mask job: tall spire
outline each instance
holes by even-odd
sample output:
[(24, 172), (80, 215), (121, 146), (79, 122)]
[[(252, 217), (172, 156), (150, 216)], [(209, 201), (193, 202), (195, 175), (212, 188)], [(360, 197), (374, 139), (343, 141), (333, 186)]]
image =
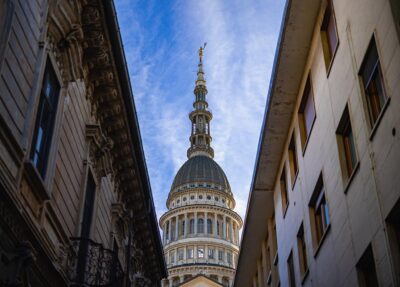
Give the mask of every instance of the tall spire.
[(206, 42), (203, 47), (200, 47), (199, 52), (199, 62), (198, 66), (197, 77), (194, 90), (195, 100), (193, 104), (194, 109), (189, 115), (192, 125), (192, 129), (190, 139), (191, 146), (188, 150), (187, 154), (188, 158), (190, 158), (199, 155), (204, 155), (213, 158), (214, 152), (210, 144), (212, 140), (210, 132), (210, 122), (212, 118), (212, 113), (208, 109), (208, 104), (206, 100), (206, 96), (208, 92), (206, 85), (206, 81), (204, 77), (203, 62), (203, 55)]

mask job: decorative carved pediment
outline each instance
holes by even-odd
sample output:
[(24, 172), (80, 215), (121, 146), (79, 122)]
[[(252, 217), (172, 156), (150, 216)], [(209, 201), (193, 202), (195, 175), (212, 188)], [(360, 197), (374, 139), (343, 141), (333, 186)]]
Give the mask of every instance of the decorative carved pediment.
[(79, 0), (71, 0), (69, 1), (57, 1), (50, 10), (49, 16), (48, 39), (50, 43), (50, 49), (52, 49), (57, 61), (58, 66), (64, 81), (66, 82), (75, 81), (79, 79), (83, 79), (85, 74), (84, 67), (82, 62), (83, 58), (83, 45), (84, 34), (82, 29), (80, 16), (82, 8)]
[(112, 160), (111, 156), (110, 151), (113, 145), (112, 140), (104, 135), (101, 130), (100, 126), (95, 124), (86, 124), (86, 136), (89, 142), (89, 148), (90, 160), (94, 163), (96, 171), (98, 176), (103, 177), (113, 172), (112, 165)]

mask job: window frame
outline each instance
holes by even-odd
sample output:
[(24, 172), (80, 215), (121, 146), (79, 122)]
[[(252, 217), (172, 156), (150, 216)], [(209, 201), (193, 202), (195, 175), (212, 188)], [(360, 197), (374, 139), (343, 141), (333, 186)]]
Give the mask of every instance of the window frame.
[(354, 176), (358, 170), (359, 164), (359, 159), (357, 147), (350, 113), (349, 105), (347, 103), (343, 112), (336, 131), (336, 135), (338, 147), (339, 157), (343, 182), (344, 186), (344, 192), (346, 193)]
[(289, 172), (291, 180), (291, 188), (293, 192), (295, 184), (296, 183), (299, 171), (299, 166), (298, 155), (296, 146), (296, 142), (295, 131), (293, 130), (289, 143), (288, 148), (288, 158)]
[[(357, 263), (356, 265), (357, 279), (358, 283), (360, 287), (366, 287), (379, 286), (379, 281), (378, 274), (376, 266), (376, 261), (374, 252), (371, 243), (370, 243), (364, 251)], [(365, 276), (366, 274), (375, 276), (376, 284), (372, 285), (370, 285), (371, 281), (369, 280), (363, 281), (366, 279)], [(374, 270), (371, 270), (371, 266), (372, 268)], [(367, 261), (372, 261), (373, 262), (369, 262)], [(369, 279), (371, 278), (370, 276)]]
[(327, 200), (324, 182), (322, 172), (321, 172), (315, 185), (315, 187), (309, 203), (309, 208), (311, 228), (313, 246), (314, 250), (314, 257), (316, 257), (330, 229), (331, 223), (328, 200)]
[[(321, 41), (327, 77), (329, 77), (330, 72), (340, 43), (335, 12), (332, 0), (327, 0), (323, 18), (320, 29)], [(332, 51), (330, 43), (329, 30), (330, 19), (332, 19), (334, 23), (336, 41), (336, 45)]]
[[(368, 127), (370, 130), (370, 140), (372, 140), (375, 133), (387, 108), (390, 103), (391, 98), (389, 95), (384, 74), (381, 64), (381, 55), (378, 44), (377, 37), (375, 33), (373, 33), (365, 52), (359, 69), (358, 76), (360, 84), (363, 97), (362, 98), (363, 102), (365, 106), (365, 112), (368, 119)], [(376, 72), (378, 74), (376, 75), (380, 80), (380, 84), (383, 91), (383, 102), (377, 115), (372, 115), (370, 99), (367, 90), (372, 80), (375, 75)], [(369, 75), (366, 83), (365, 83), (363, 75), (371, 53), (375, 46), (377, 59), (376, 62), (373, 66)]]
[(304, 281), (307, 276), (309, 272), (309, 262), (308, 257), (307, 246), (305, 238), (304, 226), (303, 222), (302, 222), (298, 231), (297, 236), (298, 260), (299, 259), (300, 274), (302, 282), (304, 282)]
[(289, 197), (288, 188), (286, 170), (284, 165), (281, 175), (280, 180), (280, 187), (281, 199), (282, 205), (283, 217), (284, 219), (289, 206)]
[[(34, 98), (34, 104), (29, 108), (28, 113), (29, 115), (24, 123), (23, 145), (26, 149), (24, 161), (24, 175), (28, 178), (40, 200), (50, 200), (52, 187), (54, 179), (56, 161), (60, 135), (60, 129), (62, 124), (62, 120), (64, 108), (64, 101), (67, 90), (64, 82), (59, 70), (57, 63), (53, 54), (43, 49), (41, 55), (40, 66), (36, 76), (37, 85), (33, 88)], [(34, 143), (34, 139), (37, 122), (37, 113), (39, 108), (39, 104), (42, 92), (42, 87), (46, 68), (49, 63), (59, 84), (58, 97), (54, 119), (52, 134), (47, 157), (46, 176), (43, 178), (39, 171), (31, 159), (31, 155)]]
[(295, 267), (294, 265), (293, 252), (291, 249), (290, 252), (286, 264), (287, 262), (288, 280), (288, 286), (291, 287), (295, 287), (297, 286), (296, 281)]
[[(298, 120), (299, 124), (300, 138), (302, 149), (303, 156), (305, 154), (312, 131), (317, 117), (316, 110), (315, 102), (315, 98), (312, 86), (311, 73), (309, 72), (303, 91), (302, 97), (298, 111)], [(311, 97), (312, 101), (312, 105), (314, 113), (314, 116), (310, 125), (309, 131), (307, 134), (306, 113), (306, 107), (308, 103), (308, 99)]]

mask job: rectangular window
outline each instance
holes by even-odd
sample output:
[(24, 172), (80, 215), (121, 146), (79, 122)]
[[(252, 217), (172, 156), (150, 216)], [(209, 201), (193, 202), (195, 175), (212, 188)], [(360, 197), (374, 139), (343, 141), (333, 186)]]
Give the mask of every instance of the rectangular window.
[(289, 162), (289, 167), (290, 171), (292, 188), (294, 187), (295, 182), (298, 172), (298, 167), (297, 154), (295, 142), (294, 130), (290, 141), (288, 150)]
[(200, 247), (197, 249), (197, 258), (204, 258), (204, 248)]
[(318, 180), (309, 204), (310, 209), (311, 223), (313, 230), (313, 241), (314, 249), (317, 249), (321, 242), (327, 230), (330, 223), (328, 207), (325, 196), (323, 180), (321, 174)]
[(298, 253), (299, 263), (301, 276), (303, 279), (308, 270), (308, 266), (307, 251), (305, 238), (303, 224), (301, 224), (300, 228), (297, 235), (297, 241)]
[(387, 219), (387, 228), (390, 247), (395, 274), (398, 283), (400, 283), (400, 201), (399, 199), (392, 209)]
[(283, 213), (285, 216), (286, 211), (288, 207), (288, 202), (289, 204), (288, 197), (287, 185), (286, 176), (286, 171), (284, 166), (280, 179), (280, 186), (282, 202)]
[(171, 259), (170, 263), (174, 263), (175, 261), (175, 253), (174, 252), (176, 251), (172, 251), (170, 257), (170, 261)]
[(289, 282), (289, 287), (295, 287), (296, 285), (295, 272), (294, 267), (293, 256), (292, 251), (291, 251), (289, 256), (287, 260), (288, 276)]
[(194, 255), (194, 251), (193, 248), (188, 248), (187, 251), (187, 258), (189, 259), (193, 259)]
[(330, 68), (339, 43), (335, 16), (333, 7), (332, 0), (328, 0), (321, 28), (321, 37), (325, 63), (328, 72)]
[(375, 263), (374, 257), (371, 245), (369, 245), (357, 264), (356, 266), (359, 284), (360, 287), (378, 287), (378, 281), (376, 272)]
[(179, 250), (178, 248), (178, 260), (183, 260), (184, 258), (184, 251), (181, 247)]
[(341, 162), (343, 174), (346, 181), (352, 174), (358, 161), (356, 151), (354, 137), (353, 133), (349, 113), (347, 105), (342, 116), (337, 129), (336, 133), (338, 137), (339, 153), (341, 158)]
[(53, 131), (60, 89), (60, 85), (54, 70), (49, 60), (48, 60), (46, 64), (40, 95), (33, 138), (30, 157), (34, 165), (42, 177), (43, 178), (45, 177), (47, 164)]
[(223, 250), (219, 250), (218, 253), (218, 259), (221, 261), (223, 261), (224, 257), (223, 259), (224, 255), (224, 251)]
[(376, 45), (375, 38), (373, 37), (370, 43), (363, 61), (361, 67), (359, 75), (360, 75), (363, 85), (363, 87), (366, 98), (371, 126), (373, 127), (377, 121), (382, 110), (387, 100), (387, 96), (385, 90), (382, 72), (380, 64), (379, 57)]
[(232, 253), (231, 252), (227, 252), (227, 263), (230, 264), (232, 263)]
[(302, 147), (304, 151), (314, 123), (316, 116), (315, 106), (314, 101), (314, 97), (312, 92), (310, 76), (309, 76), (304, 90), (298, 114), (299, 118), (299, 124), (301, 140)]
[(208, 248), (208, 258), (210, 259), (214, 259), (214, 249), (210, 248), (209, 250)]
[(88, 173), (86, 187), (85, 198), (83, 212), (81, 227), (81, 237), (85, 239), (89, 239), (90, 237), (90, 232), (92, 223), (94, 206), (96, 187), (96, 185), (91, 172), (89, 171)]

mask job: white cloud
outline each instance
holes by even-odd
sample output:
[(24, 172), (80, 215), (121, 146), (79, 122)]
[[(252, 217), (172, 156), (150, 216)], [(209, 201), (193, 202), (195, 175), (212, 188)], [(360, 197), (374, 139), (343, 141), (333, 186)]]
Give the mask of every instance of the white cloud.
[(207, 42), (204, 59), (206, 78), (209, 92), (208, 97), (209, 104), (214, 116), (211, 126), (215, 159), (224, 169), (228, 177), (237, 202), (236, 211), (243, 217), (245, 212), (267, 93), (284, 0), (250, 1), (231, 0), (173, 1), (167, 13), (157, 10), (158, 1), (151, 1), (151, 7), (141, 10), (144, 2), (124, 0), (116, 2), (129, 66), (145, 151), (158, 217), (166, 210), (165, 203), (175, 173), (186, 159), (186, 151), (189, 145), (190, 125), (188, 117), (194, 97), (193, 92), (197, 66), (197, 49), (203, 42)]

